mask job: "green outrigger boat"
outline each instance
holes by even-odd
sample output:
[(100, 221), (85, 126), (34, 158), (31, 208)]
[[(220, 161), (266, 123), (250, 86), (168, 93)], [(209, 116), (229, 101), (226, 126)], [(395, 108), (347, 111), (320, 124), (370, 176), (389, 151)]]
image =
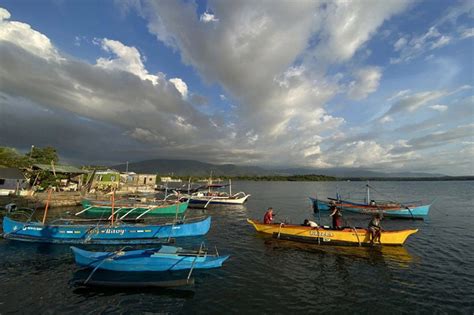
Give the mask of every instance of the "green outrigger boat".
[[(122, 219), (128, 216), (138, 216), (137, 219), (144, 215), (179, 215), (185, 212), (188, 207), (189, 201), (181, 202), (176, 202), (164, 201), (156, 203), (145, 203), (129, 201), (121, 201), (114, 204), (114, 213), (117, 218)], [(112, 215), (112, 203), (109, 201), (93, 201), (85, 198), (81, 203), (84, 209), (74, 215), (86, 214), (85, 215), (97, 216)]]

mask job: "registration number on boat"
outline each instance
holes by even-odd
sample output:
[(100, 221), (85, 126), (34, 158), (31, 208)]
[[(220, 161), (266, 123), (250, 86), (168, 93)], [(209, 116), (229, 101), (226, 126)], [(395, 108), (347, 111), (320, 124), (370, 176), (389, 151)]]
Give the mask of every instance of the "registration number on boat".
[(323, 231), (324, 232), (319, 232), (316, 230), (312, 230), (308, 233), (312, 236), (327, 237), (332, 237), (335, 235), (331, 232), (327, 232)]

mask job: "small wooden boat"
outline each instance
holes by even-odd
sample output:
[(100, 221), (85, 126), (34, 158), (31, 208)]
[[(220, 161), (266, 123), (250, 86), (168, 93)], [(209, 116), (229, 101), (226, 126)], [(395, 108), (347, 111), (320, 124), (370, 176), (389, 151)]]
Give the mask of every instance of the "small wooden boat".
[(205, 235), (209, 231), (211, 223), (211, 216), (204, 219), (187, 220), (186, 222), (178, 221), (159, 224), (132, 224), (119, 222), (114, 224), (97, 223), (71, 224), (66, 223), (56, 224), (55, 223), (47, 224), (39, 222), (24, 222), (16, 221), (8, 217), (4, 217), (3, 222), (3, 238), (22, 241), (52, 243), (77, 244), (142, 244), (163, 243), (166, 239), (178, 237), (197, 236)]
[[(136, 215), (142, 216), (146, 214), (149, 215), (178, 215), (184, 213), (188, 207), (188, 201), (175, 201), (177, 202), (166, 201), (154, 203), (145, 203), (129, 201), (118, 201), (114, 203), (114, 214), (119, 216), (121, 219), (131, 215), (131, 216)], [(81, 203), (84, 209), (75, 214), (78, 215), (83, 214), (95, 216), (111, 215), (112, 211), (112, 202), (108, 201), (92, 201), (85, 198)]]
[[(346, 227), (342, 229), (331, 229), (322, 227), (314, 228), (307, 226), (296, 225), (280, 223), (268, 224), (264, 224), (254, 220), (246, 219), (259, 232), (272, 235), (274, 238), (305, 242), (315, 243), (323, 245), (344, 245), (367, 246), (372, 245), (370, 238), (370, 232), (364, 228), (354, 228)], [(399, 246), (403, 245), (407, 238), (418, 231), (417, 229), (410, 229), (406, 230), (381, 231), (380, 244), (385, 245)]]
[(74, 254), (75, 260), (78, 265), (96, 269), (127, 272), (155, 272), (185, 270), (218, 268), (222, 266), (223, 262), (229, 258), (229, 256), (218, 256), (217, 250), (215, 255), (201, 249), (197, 251), (184, 250), (178, 247), (162, 245), (160, 248), (145, 249), (128, 251), (106, 252), (93, 252), (80, 249), (76, 247), (71, 247)]

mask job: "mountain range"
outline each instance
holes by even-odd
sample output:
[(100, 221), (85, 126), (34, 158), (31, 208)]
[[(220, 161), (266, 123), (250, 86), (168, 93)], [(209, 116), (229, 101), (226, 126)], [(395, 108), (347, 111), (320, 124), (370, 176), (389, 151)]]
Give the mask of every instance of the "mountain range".
[[(297, 168), (277, 169), (268, 169), (257, 166), (240, 166), (232, 164), (214, 164), (191, 160), (152, 159), (143, 161), (128, 163), (128, 171), (132, 171), (138, 173), (150, 173), (163, 175), (186, 176), (208, 176), (212, 173), (213, 176), (246, 176), (283, 175), (283, 176), (313, 174), (347, 178), (356, 177), (374, 178), (379, 177), (443, 177), (443, 174), (436, 174), (416, 172), (403, 172), (391, 173), (381, 172), (360, 168)], [(127, 164), (119, 164), (111, 167), (120, 171), (127, 171)]]

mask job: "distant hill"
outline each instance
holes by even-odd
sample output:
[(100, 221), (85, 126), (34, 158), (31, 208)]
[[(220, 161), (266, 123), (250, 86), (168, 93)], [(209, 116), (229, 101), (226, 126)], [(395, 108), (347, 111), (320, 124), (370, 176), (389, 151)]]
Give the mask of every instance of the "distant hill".
[[(239, 166), (231, 164), (225, 164), (221, 165), (213, 164), (192, 160), (179, 160), (155, 159), (138, 162), (129, 163), (128, 170), (138, 173), (154, 173), (163, 175), (188, 176), (209, 176), (212, 170), (212, 174), (216, 176), (223, 176), (262, 175), (270, 175), (276, 173), (262, 168), (254, 166)], [(126, 171), (126, 164), (119, 164), (121, 165), (112, 166), (112, 168), (122, 171)]]
[[(406, 172), (390, 173), (379, 172), (358, 168), (331, 168), (323, 169), (301, 168), (275, 169), (267, 169), (256, 166), (240, 166), (232, 164), (224, 164), (220, 165), (191, 160), (152, 159), (144, 161), (129, 163), (128, 170), (138, 173), (152, 173), (164, 175), (187, 176), (209, 176), (211, 172), (215, 176), (246, 176), (285, 175), (283, 176), (314, 174), (344, 178), (397, 178), (411, 178), (422, 177), (426, 178), (433, 177), (442, 177), (446, 175), (441, 174), (419, 173)], [(126, 164), (119, 164), (111, 167), (120, 171), (126, 171)]]
[(442, 177), (447, 175), (442, 174), (438, 174), (415, 172), (400, 172), (392, 173), (378, 172), (366, 169), (360, 168), (330, 168), (322, 169), (300, 168), (289, 168), (291, 169), (279, 170), (277, 172), (291, 175), (318, 174), (337, 177), (348, 178), (362, 177), (369, 178), (375, 178), (380, 177), (387, 178), (404, 177), (402, 178), (419, 177)]

